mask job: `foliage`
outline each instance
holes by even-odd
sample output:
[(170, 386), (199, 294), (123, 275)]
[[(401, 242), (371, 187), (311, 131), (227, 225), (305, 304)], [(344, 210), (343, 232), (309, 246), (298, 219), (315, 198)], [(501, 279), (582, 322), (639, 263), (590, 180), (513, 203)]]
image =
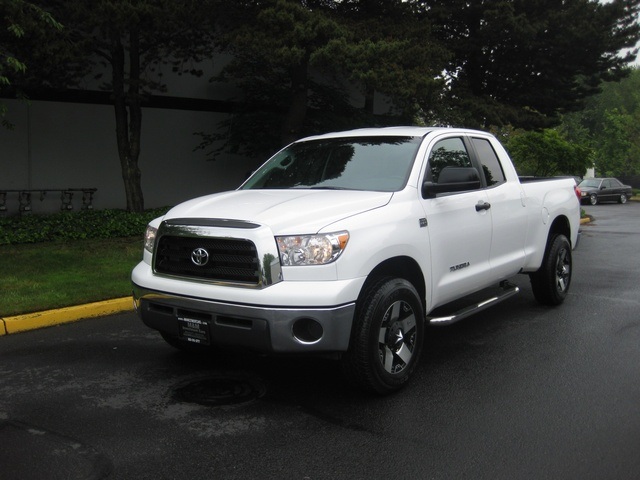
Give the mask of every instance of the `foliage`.
[(625, 75), (624, 66), (636, 57), (637, 48), (624, 56), (617, 56), (624, 48), (634, 48), (640, 34), (640, 26), (637, 21), (640, 0), (614, 0), (608, 3), (582, 0), (501, 0), (478, 2), (463, 0), (425, 0), (418, 3), (424, 16), (433, 22), (435, 37), (451, 50), (452, 55), (446, 67), (449, 89), (444, 93), (451, 108), (450, 123), (481, 127), (510, 124), (520, 128), (531, 129), (548, 127), (558, 122), (558, 114), (579, 109), (584, 99), (596, 93), (601, 81), (618, 79)]
[(375, 114), (375, 97), (382, 95), (391, 102), (393, 113), (403, 118), (432, 122), (440, 108), (439, 100), (444, 84), (441, 74), (450, 54), (446, 48), (435, 40), (429, 19), (420, 17), (411, 2), (399, 2), (395, 0), (354, 0), (346, 2), (338, 2), (334, 14), (348, 29), (351, 35), (332, 52), (332, 64), (360, 90), (365, 99), (364, 110), (370, 114)]
[(628, 77), (618, 82), (608, 82), (603, 84), (601, 93), (587, 100), (585, 110), (568, 115), (563, 118), (562, 128), (571, 140), (589, 145), (593, 152), (593, 165), (598, 176), (630, 176), (640, 174), (640, 68), (630, 69)]
[[(16, 57), (12, 47), (24, 37), (27, 30), (44, 27), (62, 30), (62, 25), (53, 18), (48, 12), (34, 4), (21, 0), (4, 0), (0, 5), (0, 16), (6, 24), (6, 29), (0, 32), (0, 88), (6, 88), (11, 86), (13, 76), (26, 74), (27, 66), (21, 59)], [(5, 117), (7, 110), (6, 105), (0, 102), (0, 116), (2, 126), (6, 128), (13, 128), (12, 124), (7, 121)]]
[[(222, 23), (227, 25), (219, 47), (233, 55), (233, 59), (216, 79), (235, 84), (242, 93), (241, 106), (234, 116), (221, 125), (222, 134), (207, 135), (203, 133), (203, 149), (217, 142), (224, 142), (213, 154), (223, 151), (257, 157), (267, 156), (285, 144), (310, 132), (314, 122), (325, 123), (323, 116), (337, 121), (349, 111), (344, 95), (335, 86), (331, 89), (310, 77), (310, 69), (319, 65), (323, 50), (348, 34), (340, 25), (321, 11), (312, 11), (296, 2), (284, 0), (270, 0), (266, 2), (246, 2), (231, 9)], [(322, 110), (322, 116), (309, 115), (309, 109), (321, 105), (330, 107)]]
[[(513, 125), (518, 128), (539, 129), (559, 123), (559, 114), (581, 108), (583, 100), (596, 93), (602, 81), (622, 78), (628, 72), (623, 68), (637, 53), (633, 49), (625, 56), (618, 55), (624, 48), (633, 48), (640, 36), (640, 28), (636, 21), (640, 0), (614, 0), (605, 4), (590, 0), (568, 0), (560, 3), (550, 0), (499, 0), (488, 2), (469, 2), (465, 0), (342, 0), (251, 0), (235, 3), (222, 23), (227, 26), (221, 48), (235, 57), (219, 79), (233, 83), (240, 89), (244, 106), (222, 125), (223, 134), (203, 134), (202, 148), (216, 147), (215, 153), (232, 152), (263, 157), (289, 142), (306, 134), (351, 127), (414, 123), (481, 127)], [(391, 118), (373, 115), (382, 98), (391, 106)], [(363, 95), (364, 106), (355, 101), (354, 92)], [(342, 92), (351, 92), (352, 102)]]
[(65, 212), (49, 215), (28, 215), (12, 217), (0, 217), (0, 245), (11, 244), (45, 242), (59, 240), (100, 239), (137, 236), (141, 238), (148, 223), (153, 219), (166, 213), (168, 208), (146, 210), (142, 213), (129, 212), (122, 210), (90, 210), (78, 212)]
[(583, 145), (571, 143), (564, 138), (559, 131), (551, 129), (540, 131), (517, 132), (509, 138), (506, 146), (520, 175), (529, 175), (546, 177), (560, 175), (573, 175), (582, 176), (591, 162), (589, 149)]
[[(242, 106), (231, 119), (223, 122), (220, 135), (201, 133), (204, 141), (200, 148), (214, 147), (214, 155), (226, 152), (262, 157), (305, 135), (339, 129), (413, 122), (418, 114), (425, 118), (434, 108), (423, 108), (439, 96), (442, 80), (438, 78), (444, 64), (445, 50), (430, 41), (429, 24), (413, 15), (408, 3), (395, 0), (334, 2), (329, 1), (258, 0), (245, 2), (242, 10), (229, 14), (235, 21), (227, 21), (221, 48), (233, 54), (233, 60), (217, 79), (234, 83), (242, 93)], [(395, 106), (392, 116), (374, 115), (376, 94)], [(365, 101), (358, 105), (350, 98), (360, 96)]]

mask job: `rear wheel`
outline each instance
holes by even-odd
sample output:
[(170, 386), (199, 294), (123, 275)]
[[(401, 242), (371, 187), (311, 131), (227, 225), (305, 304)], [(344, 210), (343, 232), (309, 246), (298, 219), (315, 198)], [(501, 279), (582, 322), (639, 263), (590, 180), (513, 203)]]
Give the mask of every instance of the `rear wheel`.
[(349, 351), (343, 356), (343, 367), (346, 377), (365, 390), (381, 394), (389, 393), (401, 388), (409, 379), (416, 367), (422, 350), (424, 333), (424, 317), (422, 303), (416, 290), (407, 280), (397, 278), (385, 277), (373, 282), (366, 289), (358, 306)]
[(548, 243), (541, 267), (537, 272), (530, 274), (531, 283), (534, 296), (538, 302), (547, 305), (558, 305), (562, 303), (566, 297), (571, 282), (572, 272), (572, 256), (570, 243), (565, 235), (558, 234), (551, 237)]

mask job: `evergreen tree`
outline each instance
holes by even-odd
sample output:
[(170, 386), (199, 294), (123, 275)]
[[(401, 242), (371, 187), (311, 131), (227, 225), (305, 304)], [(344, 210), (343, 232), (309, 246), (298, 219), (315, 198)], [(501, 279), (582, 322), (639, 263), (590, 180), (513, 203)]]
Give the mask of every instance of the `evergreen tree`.
[(634, 47), (639, 38), (638, 12), (640, 0), (614, 0), (606, 4), (591, 0), (489, 0), (473, 2), (465, 0), (424, 0), (419, 2), (423, 16), (435, 24), (435, 35), (454, 52), (446, 68), (450, 87), (446, 99), (455, 110), (454, 122), (482, 127), (509, 124), (525, 128), (540, 128), (558, 122), (558, 114), (579, 109), (584, 99), (598, 92), (601, 81), (618, 79), (625, 75), (624, 66), (635, 57), (636, 49), (621, 57), (617, 54), (625, 48)]
[[(232, 119), (223, 122), (223, 133), (203, 135), (202, 149), (216, 144), (214, 153), (229, 152), (261, 157), (304, 135), (331, 130), (396, 123), (412, 123), (420, 116), (431, 122), (437, 108), (443, 81), (439, 76), (444, 66), (446, 51), (432, 41), (429, 24), (416, 16), (412, 4), (399, 0), (350, 0), (340, 1), (318, 0), (268, 0), (244, 2), (228, 12), (223, 23), (228, 28), (221, 47), (234, 57), (218, 79), (233, 83), (242, 91), (242, 106)], [(375, 96), (386, 108), (375, 110)], [(394, 114), (385, 117), (381, 112)], [(360, 104), (357, 99), (359, 93), (362, 99)]]

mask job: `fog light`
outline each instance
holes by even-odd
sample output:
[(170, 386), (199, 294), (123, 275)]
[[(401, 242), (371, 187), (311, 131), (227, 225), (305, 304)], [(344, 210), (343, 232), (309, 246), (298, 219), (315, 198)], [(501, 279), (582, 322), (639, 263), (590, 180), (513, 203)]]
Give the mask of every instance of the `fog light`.
[(308, 318), (303, 318), (295, 321), (293, 325), (292, 332), (295, 339), (304, 344), (312, 344), (317, 342), (323, 337), (323, 329), (321, 324), (315, 320)]

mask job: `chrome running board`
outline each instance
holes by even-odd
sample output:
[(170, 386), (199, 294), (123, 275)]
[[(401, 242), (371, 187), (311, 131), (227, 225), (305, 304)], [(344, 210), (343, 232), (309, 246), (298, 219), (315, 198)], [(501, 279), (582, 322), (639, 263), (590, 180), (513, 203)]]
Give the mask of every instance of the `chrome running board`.
[[(427, 316), (426, 319), (430, 325), (449, 325), (461, 320), (499, 303), (516, 294), (520, 291), (519, 287), (504, 281), (499, 284), (502, 292), (478, 302), (471, 304), (449, 314), (438, 314), (434, 316)], [(433, 313), (442, 309), (438, 308)]]

